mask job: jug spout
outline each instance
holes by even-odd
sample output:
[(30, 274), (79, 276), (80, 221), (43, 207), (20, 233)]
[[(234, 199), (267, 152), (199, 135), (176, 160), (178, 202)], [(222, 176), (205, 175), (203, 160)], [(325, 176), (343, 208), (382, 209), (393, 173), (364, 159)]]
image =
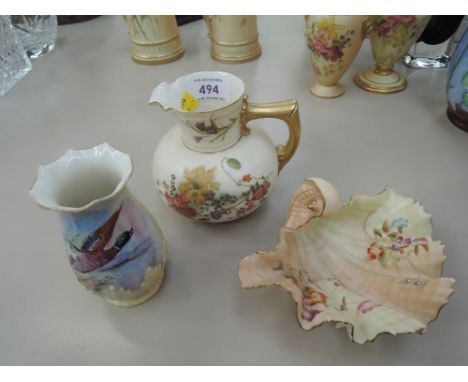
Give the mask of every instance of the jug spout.
[(174, 97), (174, 93), (177, 93), (175, 88), (174, 83), (171, 84), (165, 81), (157, 86), (153, 91), (151, 95), (150, 102), (151, 105), (159, 105), (165, 112), (172, 108), (177, 108), (177, 105), (170, 100)]
[(198, 152), (217, 152), (232, 146), (241, 138), (241, 116), (244, 94), (244, 84), (242, 80), (230, 73), (222, 72), (207, 71), (194, 73), (180, 77), (171, 83), (163, 82), (156, 87), (151, 95), (150, 104), (159, 104), (164, 111), (171, 111), (180, 122), (182, 140), (187, 147)]

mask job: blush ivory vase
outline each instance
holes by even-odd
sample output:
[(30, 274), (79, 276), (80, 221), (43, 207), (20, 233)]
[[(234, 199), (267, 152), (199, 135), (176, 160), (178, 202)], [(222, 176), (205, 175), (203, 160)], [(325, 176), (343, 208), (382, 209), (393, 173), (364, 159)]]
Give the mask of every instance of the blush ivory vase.
[[(299, 143), (300, 129), (298, 105), (296, 100), (262, 104), (248, 103), (243, 81), (232, 74), (214, 71), (193, 73), (179, 78), (172, 83), (163, 82), (154, 89), (149, 103), (160, 105), (163, 110), (172, 112), (179, 122), (165, 134), (156, 147), (153, 162), (153, 178), (158, 191), (164, 202), (184, 216), (203, 222), (224, 222), (234, 220), (249, 214), (258, 208), (266, 199), (276, 180), (278, 173), (292, 157)], [(260, 129), (251, 129), (246, 125), (249, 121), (261, 118), (277, 118), (287, 123), (289, 134), (287, 144), (275, 146), (267, 134)], [(187, 100), (192, 100), (193, 109), (187, 110)]]
[(363, 26), (364, 16), (316, 16), (308, 15), (306, 18), (306, 30), (305, 34), (307, 45), (311, 52), (310, 56), (316, 80), (309, 88), (310, 92), (315, 95), (320, 97), (329, 98), (338, 97), (344, 93), (344, 89), (338, 82), (347, 70), (354, 60), (359, 51), (365, 36)]
[(68, 150), (62, 157), (51, 163), (39, 167), (37, 178), (30, 192), (31, 197), (41, 208), (58, 212), (70, 264), (79, 282), (89, 290), (113, 304), (122, 307), (130, 307), (144, 302), (154, 295), (162, 283), (166, 258), (166, 242), (156, 221), (128, 190), (126, 184), (133, 171), (133, 165), (129, 156), (105, 143), (92, 148), (83, 150)]
[(175, 16), (128, 15), (124, 17), (128, 27), (128, 31), (131, 42), (131, 56), (134, 61), (141, 64), (164, 64), (178, 59), (184, 55), (184, 48), (181, 40), (179, 34), (177, 22)]
[(407, 85), (404, 76), (393, 69), (393, 65), (401, 59), (423, 32), (426, 26), (430, 20), (431, 16), (401, 15), (393, 15), (391, 16), (369, 16), (366, 20), (366, 29), (371, 42), (373, 56), (376, 63), (374, 68), (362, 70), (355, 75), (354, 80), (359, 87), (369, 92), (382, 93), (392, 93), (401, 91), (405, 89)]
[(447, 85), (447, 98), (448, 102), (447, 115), (451, 122), (468, 133), (468, 29), (466, 29), (462, 38), (458, 44), (456, 49), (452, 57), (449, 65)]
[(216, 16), (203, 16), (208, 29), (208, 36), (211, 41), (211, 56), (218, 61), (232, 63), (240, 63), (254, 60), (260, 56), (262, 51), (258, 39), (257, 20), (256, 16), (240, 15), (230, 15)]

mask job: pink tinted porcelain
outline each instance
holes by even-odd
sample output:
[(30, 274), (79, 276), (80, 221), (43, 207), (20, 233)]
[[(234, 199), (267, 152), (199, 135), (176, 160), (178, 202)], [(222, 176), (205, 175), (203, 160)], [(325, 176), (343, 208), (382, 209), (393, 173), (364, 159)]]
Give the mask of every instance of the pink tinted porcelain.
[(243, 288), (280, 286), (289, 291), (297, 306), (297, 319), (302, 328), (311, 329), (325, 322), (336, 322), (338, 327), (345, 327), (350, 338), (357, 343), (372, 341), (381, 333), (400, 334), (426, 331), (428, 323), (437, 318), (439, 311), (447, 302), (452, 291), (453, 279), (441, 277), (444, 260), (442, 243), (432, 240), (431, 218), (420, 205), (389, 188), (375, 196), (359, 195), (353, 196), (348, 204), (342, 205), (337, 192), (332, 185), (321, 179), (314, 178), (307, 180), (295, 193), (289, 206), (289, 215), (285, 224), (279, 231), (279, 243), (275, 249), (267, 252), (258, 251), (244, 258), (240, 264), (239, 275)]

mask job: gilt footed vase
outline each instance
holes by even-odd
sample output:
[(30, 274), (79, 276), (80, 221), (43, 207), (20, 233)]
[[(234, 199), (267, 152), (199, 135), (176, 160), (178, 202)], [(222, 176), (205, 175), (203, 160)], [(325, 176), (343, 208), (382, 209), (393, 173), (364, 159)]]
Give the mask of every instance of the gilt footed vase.
[(364, 36), (363, 21), (365, 16), (314, 16), (310, 15), (306, 17), (306, 31), (305, 33), (307, 44), (310, 50), (310, 56), (316, 80), (309, 88), (310, 92), (318, 97), (329, 98), (337, 97), (343, 94), (345, 90), (338, 82), (347, 70), (354, 60), (360, 49)]
[(158, 290), (163, 280), (166, 257), (166, 242), (156, 221), (127, 188), (126, 184), (133, 171), (133, 165), (129, 156), (105, 143), (92, 148), (83, 150), (68, 150), (62, 157), (51, 163), (39, 167), (38, 176), (30, 192), (31, 197), (41, 208), (58, 212), (66, 245), (69, 262), (79, 282), (89, 290), (113, 304), (122, 307), (131, 307), (142, 303), (152, 297)]
[[(153, 160), (153, 179), (159, 194), (165, 203), (184, 216), (202, 222), (224, 222), (234, 220), (250, 214), (263, 204), (275, 183), (278, 173), (293, 155), (299, 142), (300, 131), (298, 107), (297, 101), (293, 100), (264, 104), (249, 103), (245, 94), (243, 80), (229, 73), (212, 71), (192, 73), (181, 77), (171, 83), (163, 82), (154, 89), (149, 103), (160, 105), (165, 111), (169, 111), (175, 116), (179, 123), (167, 131), (157, 145)], [(277, 118), (285, 121), (289, 131), (287, 144), (275, 146), (269, 136), (260, 129), (250, 128), (246, 125), (249, 121), (257, 118)]]
[(377, 93), (393, 93), (401, 91), (405, 89), (407, 85), (405, 77), (393, 69), (393, 65), (401, 59), (419, 37), (430, 20), (431, 16), (400, 15), (380, 16), (368, 16), (365, 23), (367, 32), (371, 42), (373, 56), (376, 64), (372, 69), (365, 69), (357, 73), (354, 78), (355, 83), (361, 88), (367, 91)]

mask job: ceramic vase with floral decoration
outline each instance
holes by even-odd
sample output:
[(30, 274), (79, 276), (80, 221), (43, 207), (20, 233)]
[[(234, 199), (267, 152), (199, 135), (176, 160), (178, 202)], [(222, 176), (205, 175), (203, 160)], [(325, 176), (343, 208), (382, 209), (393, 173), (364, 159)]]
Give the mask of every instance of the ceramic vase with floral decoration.
[(152, 297), (158, 290), (163, 280), (167, 249), (166, 242), (158, 225), (152, 216), (128, 189), (126, 185), (133, 171), (133, 165), (129, 156), (105, 143), (88, 149), (78, 150), (68, 150), (62, 157), (51, 163), (39, 167), (38, 176), (30, 192), (31, 197), (41, 208), (58, 212), (66, 245), (69, 262), (79, 282), (89, 290), (113, 304), (122, 307), (131, 307), (142, 303)]
[[(237, 219), (249, 214), (261, 206), (269, 194), (277, 178), (278, 173), (293, 155), (299, 142), (300, 131), (298, 107), (297, 101), (293, 100), (266, 104), (256, 104), (247, 102), (243, 80), (229, 73), (212, 71), (193, 73), (180, 77), (171, 83), (164, 82), (157, 86), (152, 94), (150, 102), (159, 105), (166, 111), (171, 111), (180, 122), (166, 133), (157, 145), (153, 160), (153, 177), (156, 187), (164, 202), (184, 216), (201, 222), (223, 222)], [(245, 125), (251, 120), (260, 118), (277, 118), (285, 121), (289, 129), (289, 137), (286, 144), (275, 146), (266, 133), (259, 129), (251, 129)]]
[(179, 34), (177, 22), (175, 16), (165, 15), (129, 15), (123, 17), (127, 23), (131, 44), (131, 56), (134, 61), (141, 64), (164, 64), (178, 59), (184, 55), (184, 48), (181, 40)]
[(393, 64), (400, 60), (409, 49), (413, 43), (417, 40), (430, 20), (431, 16), (401, 15), (380, 16), (369, 16), (366, 20), (366, 27), (371, 43), (373, 56), (376, 63), (374, 68), (363, 70), (357, 73), (354, 79), (355, 83), (364, 90), (377, 93), (392, 93), (401, 91), (406, 88), (406, 81), (404, 77), (393, 69)]
[(364, 16), (306, 16), (306, 30), (305, 34), (310, 53), (314, 73), (316, 77), (316, 82), (309, 87), (310, 92), (315, 95), (320, 97), (329, 98), (340, 96), (344, 93), (344, 88), (338, 82), (352, 63), (360, 49), (364, 36), (363, 24)]
[(451, 122), (460, 128), (468, 132), (468, 29), (466, 29), (451, 59), (449, 66), (447, 85), (447, 96), (448, 102), (447, 115)]

